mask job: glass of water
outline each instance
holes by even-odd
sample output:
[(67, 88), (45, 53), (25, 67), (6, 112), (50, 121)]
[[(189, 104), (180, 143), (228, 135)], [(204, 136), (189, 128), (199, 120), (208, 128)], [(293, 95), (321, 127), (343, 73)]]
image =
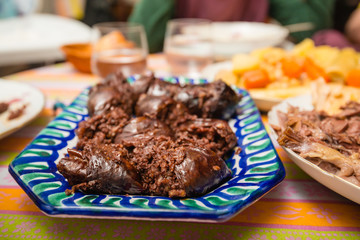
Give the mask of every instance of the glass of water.
[(107, 22), (95, 24), (92, 28), (92, 59), (91, 57), (92, 72), (97, 75), (104, 78), (109, 74), (120, 71), (126, 76), (137, 74), (142, 74), (147, 69), (146, 60), (148, 53), (147, 41), (144, 29), (142, 25), (134, 23), (122, 22)]
[(204, 19), (175, 19), (168, 22), (166, 32), (164, 47), (164, 52), (171, 69), (171, 74), (178, 76), (184, 76), (192, 78), (196, 78), (201, 77), (201, 72), (203, 68), (212, 63), (213, 59), (213, 50), (211, 38), (211, 21)]

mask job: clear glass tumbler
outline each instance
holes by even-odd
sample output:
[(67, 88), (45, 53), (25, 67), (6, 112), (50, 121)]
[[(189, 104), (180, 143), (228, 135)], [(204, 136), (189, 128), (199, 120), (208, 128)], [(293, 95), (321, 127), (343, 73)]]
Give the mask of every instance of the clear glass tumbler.
[(164, 47), (164, 52), (171, 69), (172, 74), (178, 76), (180, 75), (194, 78), (201, 77), (201, 72), (203, 68), (212, 63), (213, 59), (213, 50), (211, 36), (211, 21), (204, 19), (175, 19), (168, 22), (166, 31)]
[(137, 74), (142, 74), (146, 69), (146, 60), (148, 53), (148, 48), (146, 36), (143, 26), (135, 23), (119, 22), (107, 22), (96, 24), (92, 27), (92, 35), (91, 37), (92, 47), (91, 68), (93, 73), (103, 78), (112, 73), (121, 71), (126, 76)]

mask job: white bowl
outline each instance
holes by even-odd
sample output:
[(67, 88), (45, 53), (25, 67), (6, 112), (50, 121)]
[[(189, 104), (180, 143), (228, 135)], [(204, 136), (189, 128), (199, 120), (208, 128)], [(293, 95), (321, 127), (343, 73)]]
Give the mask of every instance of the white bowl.
[(289, 33), (288, 29), (279, 25), (254, 22), (214, 22), (212, 25), (212, 37), (214, 45), (214, 55), (220, 57), (228, 58), (238, 53), (248, 53), (256, 49), (266, 47), (279, 45), (284, 42)]
[[(310, 176), (320, 183), (332, 190), (345, 197), (359, 204), (360, 204), (360, 187), (322, 169), (316, 165), (305, 159), (286, 147), (282, 147), (286, 152), (291, 160), (296, 164), (305, 172)], [(311, 97), (310, 95), (304, 95), (296, 97), (287, 99), (272, 108), (272, 109), (268, 114), (268, 121), (269, 125), (279, 125), (278, 111), (287, 112), (289, 104), (293, 106), (298, 107), (302, 110), (311, 110), (313, 109)], [(270, 126), (270, 134), (273, 139), (277, 139), (277, 135), (274, 130)]]

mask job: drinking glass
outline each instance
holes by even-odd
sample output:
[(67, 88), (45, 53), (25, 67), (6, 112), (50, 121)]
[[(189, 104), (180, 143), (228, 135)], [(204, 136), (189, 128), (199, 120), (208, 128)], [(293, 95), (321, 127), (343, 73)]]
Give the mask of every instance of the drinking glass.
[(201, 77), (201, 72), (204, 67), (212, 63), (213, 54), (213, 50), (211, 38), (211, 21), (204, 19), (175, 19), (168, 22), (166, 32), (164, 47), (164, 52), (171, 69), (172, 74), (177, 75), (181, 75), (194, 78)]
[(146, 58), (148, 54), (148, 48), (146, 36), (143, 26), (135, 23), (119, 22), (106, 22), (93, 25), (91, 39), (92, 45), (91, 68), (93, 73), (103, 78), (112, 73), (122, 71), (125, 76), (128, 76), (136, 74), (142, 74), (146, 69)]

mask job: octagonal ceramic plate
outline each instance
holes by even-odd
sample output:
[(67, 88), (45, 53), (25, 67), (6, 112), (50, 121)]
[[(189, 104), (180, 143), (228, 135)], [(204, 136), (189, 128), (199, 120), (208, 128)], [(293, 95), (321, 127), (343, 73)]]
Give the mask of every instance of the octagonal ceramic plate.
[[(17, 158), (13, 160), (9, 167), (10, 173), (40, 209), (47, 215), (63, 217), (89, 217), (127, 219), (167, 220), (213, 222), (226, 220), (232, 217), (259, 199), (283, 180), (285, 176), (285, 170), (279, 158), (261, 121), (261, 117), (250, 96), (245, 90), (236, 89), (244, 96), (238, 105), (237, 114), (229, 122), (238, 139), (238, 146), (243, 150), (237, 155), (234, 150), (226, 161), (232, 172), (232, 178), (211, 192), (201, 197), (194, 198), (176, 199), (154, 196), (116, 195), (91, 195), (78, 192), (67, 197), (64, 190), (70, 188), (69, 184), (57, 170), (56, 165), (68, 148), (74, 147), (77, 140), (75, 130), (80, 122), (88, 116), (86, 105), (88, 90), (84, 90), (65, 110), (44, 129), (38, 135), (33, 142), (24, 149)], [(177, 82), (204, 83), (205, 80), (192, 81), (188, 79), (168, 78), (167, 81)]]

